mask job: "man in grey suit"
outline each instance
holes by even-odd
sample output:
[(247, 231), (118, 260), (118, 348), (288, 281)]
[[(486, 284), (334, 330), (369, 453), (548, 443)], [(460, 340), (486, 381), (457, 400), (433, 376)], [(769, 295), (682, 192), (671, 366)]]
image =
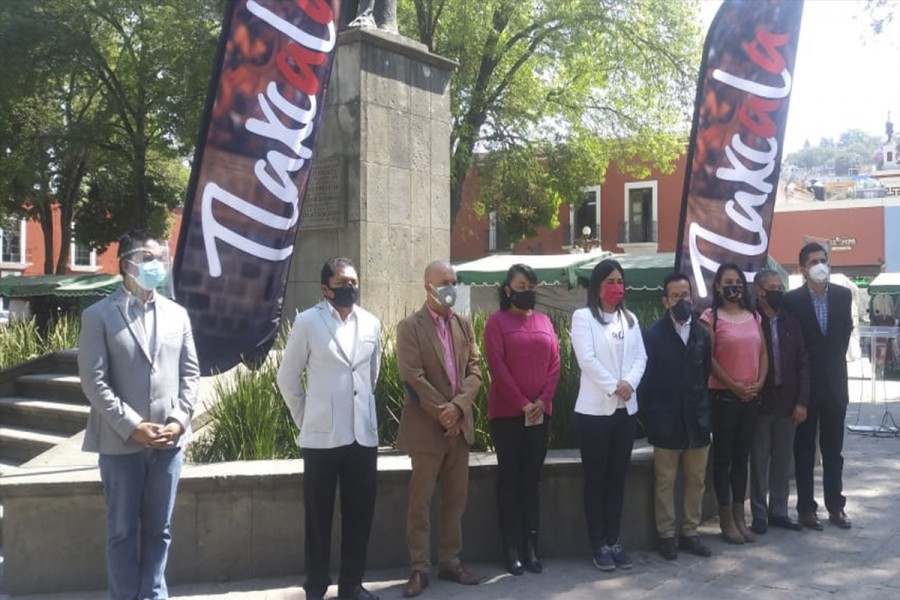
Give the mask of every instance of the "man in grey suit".
[(322, 302), (298, 314), (286, 345), (277, 377), (277, 384), (299, 430), (298, 443), (303, 450), (304, 468), (305, 550), (306, 572), (305, 591), (307, 600), (322, 600), (330, 583), (329, 564), (332, 521), (337, 487), (341, 489), (341, 561), (337, 597), (352, 600), (378, 600), (362, 585), (376, 493), (378, 433), (374, 392), (379, 370), (381, 353), (380, 322), (375, 316), (358, 306), (359, 292), (358, 276), (351, 261), (343, 256), (327, 260), (321, 271)]
[(99, 453), (99, 465), (107, 508), (107, 559), (109, 590), (111, 600), (136, 600), (168, 598), (165, 570), (171, 538), (171, 520), (182, 463), (182, 449), (190, 437), (190, 422), (198, 393), (199, 371), (190, 322), (185, 309), (154, 291), (167, 278), (167, 248), (145, 230), (128, 232), (119, 242), (118, 254), (123, 286), (82, 313), (78, 360), (82, 389), (92, 405), (82, 450)]

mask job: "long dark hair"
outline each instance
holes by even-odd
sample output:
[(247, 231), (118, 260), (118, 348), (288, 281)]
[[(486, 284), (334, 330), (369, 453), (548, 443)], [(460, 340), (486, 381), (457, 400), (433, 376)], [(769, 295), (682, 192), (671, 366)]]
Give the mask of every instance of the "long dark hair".
[(499, 290), (499, 306), (501, 311), (508, 311), (512, 304), (510, 297), (506, 293), (505, 288), (509, 285), (516, 274), (521, 274), (532, 284), (537, 284), (537, 276), (533, 269), (529, 266), (521, 263), (518, 263), (511, 266), (508, 271), (504, 280), (501, 284)]
[[(622, 275), (624, 283), (625, 278), (625, 274), (621, 265), (618, 261), (611, 259), (605, 259), (594, 266), (588, 286), (587, 297), (587, 305), (593, 317), (600, 323), (604, 325), (609, 324), (603, 318), (598, 292), (603, 281), (614, 271), (619, 271)], [(633, 326), (633, 320), (630, 314), (625, 308), (624, 297), (623, 300), (615, 307), (616, 311), (624, 314), (629, 327)]]
[(712, 303), (713, 331), (716, 329), (718, 318), (718, 309), (725, 303), (721, 293), (716, 287), (720, 285), (725, 271), (732, 270), (737, 273), (742, 284), (742, 296), (738, 303), (741, 307), (749, 312), (753, 312), (748, 295), (748, 284), (743, 270), (736, 263), (728, 262), (720, 265), (716, 272), (714, 279), (714, 291)]

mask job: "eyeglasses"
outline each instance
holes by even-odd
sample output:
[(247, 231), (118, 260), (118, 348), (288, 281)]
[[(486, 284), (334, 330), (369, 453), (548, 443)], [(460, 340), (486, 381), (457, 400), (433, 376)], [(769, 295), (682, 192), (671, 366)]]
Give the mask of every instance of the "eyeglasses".
[(691, 296), (691, 292), (686, 292), (677, 295), (673, 294), (667, 295), (668, 299), (673, 301), (684, 300), (690, 300)]
[(144, 253), (137, 253), (128, 258), (134, 263), (146, 263), (151, 262), (155, 260), (164, 260), (162, 255), (146, 252)]

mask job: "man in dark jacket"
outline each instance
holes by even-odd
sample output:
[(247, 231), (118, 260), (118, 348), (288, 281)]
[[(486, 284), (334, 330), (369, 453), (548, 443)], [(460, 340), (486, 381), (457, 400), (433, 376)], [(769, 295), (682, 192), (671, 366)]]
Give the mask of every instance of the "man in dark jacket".
[(784, 288), (779, 274), (769, 269), (761, 269), (754, 278), (757, 299), (757, 309), (762, 319), (761, 325), (767, 349), (769, 365), (750, 454), (750, 479), (752, 522), (751, 529), (758, 534), (764, 534), (769, 525), (797, 531), (803, 527), (788, 516), (789, 481), (793, 457), (795, 427), (806, 419), (809, 394), (810, 362), (798, 320), (782, 307)]
[(811, 370), (810, 401), (806, 420), (796, 429), (794, 450), (798, 516), (801, 523), (810, 529), (821, 530), (823, 526), (817, 515), (818, 504), (814, 492), (814, 472), (817, 434), (822, 457), (824, 500), (831, 524), (843, 529), (849, 529), (852, 524), (844, 509), (846, 502), (842, 485), (843, 458), (842, 453), (846, 413), (849, 397), (846, 355), (853, 326), (851, 313), (852, 299), (850, 289), (829, 282), (830, 271), (827, 252), (820, 244), (813, 242), (804, 246), (799, 253), (799, 266), (807, 284), (784, 295), (784, 306), (799, 320), (810, 360)]
[[(710, 371), (710, 340), (708, 332), (691, 315), (692, 289), (688, 277), (682, 273), (671, 273), (664, 281), (663, 305), (667, 310), (664, 316), (644, 333), (644, 342), (648, 360), (638, 395), (642, 418), (650, 443), (654, 446), (655, 512), (657, 531), (660, 538), (659, 554), (669, 560), (677, 558), (678, 547), (699, 556), (711, 556), (711, 550), (700, 540), (697, 529), (700, 522), (711, 430), (710, 410), (707, 393), (707, 382)], [(682, 468), (684, 495), (683, 501), (684, 515), (680, 539), (676, 545), (674, 488), (680, 462)]]

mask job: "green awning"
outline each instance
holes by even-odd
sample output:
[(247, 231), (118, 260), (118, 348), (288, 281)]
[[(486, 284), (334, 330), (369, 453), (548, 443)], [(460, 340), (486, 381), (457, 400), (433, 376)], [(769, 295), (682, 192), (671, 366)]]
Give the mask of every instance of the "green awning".
[(51, 275), (29, 276), (9, 276), (0, 278), (0, 295), (9, 298), (22, 298), (38, 296), (81, 297), (95, 296), (100, 297), (107, 295), (116, 289), (121, 282), (121, 275), (97, 274), (87, 275)]
[(578, 286), (576, 268), (584, 263), (595, 262), (606, 256), (612, 255), (608, 252), (597, 251), (585, 254), (523, 255), (506, 254), (489, 256), (454, 266), (459, 283), (477, 286), (497, 286), (502, 283), (510, 267), (515, 264), (525, 264), (534, 269), (539, 284), (548, 285), (565, 285), (569, 287)]
[[(664, 253), (632, 254), (625, 254), (610, 256), (619, 262), (625, 272), (626, 286), (627, 290), (643, 292), (651, 292), (662, 291), (662, 283), (665, 277), (674, 270), (675, 256), (674, 251)], [(583, 264), (577, 267), (576, 272), (578, 277), (583, 280), (588, 281), (594, 268), (603, 258), (599, 258)], [(786, 286), (788, 281), (788, 273), (770, 255), (767, 260), (767, 266), (779, 273)]]
[(873, 280), (868, 284), (868, 292), (870, 296), (877, 294), (900, 294), (900, 273), (881, 273)]

